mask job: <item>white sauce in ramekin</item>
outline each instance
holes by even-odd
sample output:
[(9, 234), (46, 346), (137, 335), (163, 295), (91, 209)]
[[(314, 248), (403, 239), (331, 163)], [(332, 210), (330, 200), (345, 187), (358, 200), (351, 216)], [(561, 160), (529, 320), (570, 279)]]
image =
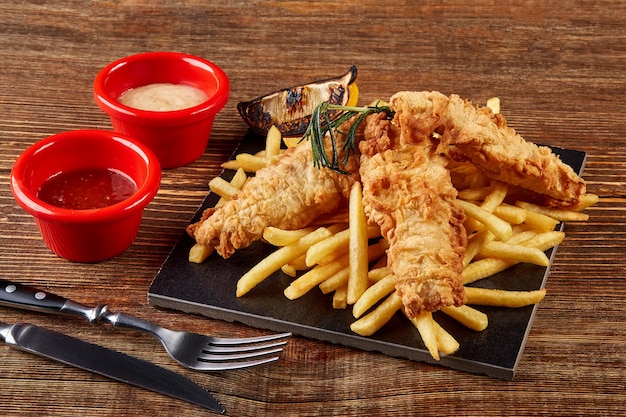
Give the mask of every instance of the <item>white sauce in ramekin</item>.
[(142, 110), (155, 111), (171, 111), (189, 108), (197, 105), (205, 101), (209, 98), (206, 93), (199, 89), (188, 85), (167, 83), (155, 83), (142, 86), (128, 90), (119, 96), (118, 101), (127, 106)]

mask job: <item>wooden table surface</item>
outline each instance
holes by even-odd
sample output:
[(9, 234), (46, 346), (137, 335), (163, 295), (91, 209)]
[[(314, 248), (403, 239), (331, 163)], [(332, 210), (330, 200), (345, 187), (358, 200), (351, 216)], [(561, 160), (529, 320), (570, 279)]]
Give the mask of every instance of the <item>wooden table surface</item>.
[[(207, 181), (215, 176), (247, 129), (236, 110), (237, 103), (277, 89), (343, 73), (352, 64), (359, 66), (360, 103), (389, 97), (398, 90), (438, 90), (484, 104), (488, 97), (498, 96), (510, 125), (529, 140), (588, 152), (585, 176), (589, 191), (602, 197), (585, 224), (568, 224), (548, 281), (546, 299), (541, 303), (514, 381), (509, 382), (294, 336), (278, 364), (212, 375), (197, 373), (177, 367), (150, 336), (89, 325), (80, 321), (0, 307), (1, 322), (29, 321), (148, 360), (188, 376), (213, 393), (232, 416), (285, 415), (295, 416), (588, 415), (620, 415), (626, 403), (626, 260), (626, 195), (626, 3), (606, 1), (432, 1), (420, 2), (202, 1), (154, 2), (146, 0), (48, 2), (5, 0), (0, 5), (0, 273), (4, 278), (38, 286), (88, 304), (108, 303), (113, 310), (125, 311), (169, 327), (223, 335), (258, 335), (263, 330), (148, 306), (147, 292), (153, 277), (207, 193)], [(135, 244), (119, 257), (97, 264), (71, 263), (52, 254), (43, 243), (33, 220), (14, 202), (9, 186), (10, 169), (18, 155), (37, 140), (62, 131), (87, 128), (110, 129), (108, 118), (96, 107), (92, 94), (93, 77), (105, 64), (129, 54), (157, 50), (177, 50), (214, 60), (231, 77), (231, 100), (216, 119), (210, 144), (201, 159), (185, 167), (164, 171), (160, 192), (147, 209)], [(203, 416), (201, 408), (1, 346), (0, 416)]]

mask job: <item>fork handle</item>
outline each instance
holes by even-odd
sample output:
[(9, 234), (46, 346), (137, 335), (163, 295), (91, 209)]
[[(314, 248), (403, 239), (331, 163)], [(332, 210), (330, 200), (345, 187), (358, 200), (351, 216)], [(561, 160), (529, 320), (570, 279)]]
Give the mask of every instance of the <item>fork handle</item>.
[(106, 305), (100, 305), (92, 308), (78, 303), (55, 294), (43, 291), (34, 287), (12, 282), (4, 279), (0, 279), (0, 305), (47, 313), (61, 314), (82, 317), (86, 319), (91, 323), (95, 323), (104, 319), (108, 314)]

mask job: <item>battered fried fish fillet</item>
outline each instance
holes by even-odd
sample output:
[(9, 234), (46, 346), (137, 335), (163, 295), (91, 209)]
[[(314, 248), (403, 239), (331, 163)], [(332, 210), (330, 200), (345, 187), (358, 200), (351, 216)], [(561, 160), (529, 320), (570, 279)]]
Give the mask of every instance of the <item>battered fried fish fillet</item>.
[[(576, 206), (586, 191), (585, 183), (573, 170), (569, 165), (565, 164), (549, 148), (526, 141), (511, 128), (507, 126), (506, 119), (501, 114), (494, 114), (488, 107), (478, 108), (456, 95), (446, 96), (438, 92), (411, 92), (405, 91), (394, 94), (389, 103), (393, 109), (412, 119), (411, 129), (417, 129), (420, 140), (436, 131), (440, 136), (439, 152), (446, 151), (452, 157), (465, 156), (488, 177), (521, 187), (546, 196), (546, 204), (557, 206)], [(450, 144), (455, 147), (446, 149)], [(401, 129), (409, 128), (408, 124)]]
[(397, 278), (395, 287), (402, 300), (407, 315), (412, 318), (424, 311), (435, 311), (445, 306), (465, 304), (465, 294), (461, 275), (463, 267), (462, 262), (467, 243), (466, 233), (463, 224), (465, 217), (463, 211), (455, 203), (457, 192), (451, 183), (450, 175), (446, 168), (447, 160), (436, 152), (437, 145), (414, 123), (415, 119), (396, 113), (395, 127), (383, 115), (369, 116), (365, 123), (364, 140), (360, 142), (361, 160), (360, 171), (363, 188), (363, 202), (368, 221), (380, 225), (383, 236), (389, 241), (388, 266)]
[(352, 174), (340, 174), (330, 169), (313, 167), (311, 144), (304, 142), (286, 151), (277, 163), (268, 166), (256, 172), (233, 199), (220, 207), (207, 209), (199, 222), (188, 226), (187, 231), (198, 243), (213, 247), (223, 258), (228, 258), (238, 249), (246, 247), (261, 237), (265, 228), (271, 226), (287, 229), (295, 229), (305, 227), (322, 214), (331, 212), (348, 199), (351, 187), (358, 176), (358, 163), (356, 154), (352, 156), (346, 167)]

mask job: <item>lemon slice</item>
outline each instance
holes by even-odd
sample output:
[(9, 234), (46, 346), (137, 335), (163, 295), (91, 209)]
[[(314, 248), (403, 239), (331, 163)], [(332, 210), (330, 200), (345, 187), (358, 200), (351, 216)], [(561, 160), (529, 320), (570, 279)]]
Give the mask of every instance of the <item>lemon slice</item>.
[(357, 71), (356, 66), (352, 66), (346, 73), (341, 76), (312, 82), (307, 84), (284, 89), (256, 98), (250, 101), (238, 103), (237, 108), (242, 118), (252, 130), (262, 135), (266, 135), (269, 129), (274, 125), (278, 128), (283, 137), (302, 136), (310, 122), (313, 111), (318, 105), (324, 102), (341, 105), (356, 105), (358, 98), (358, 88), (355, 82)]

